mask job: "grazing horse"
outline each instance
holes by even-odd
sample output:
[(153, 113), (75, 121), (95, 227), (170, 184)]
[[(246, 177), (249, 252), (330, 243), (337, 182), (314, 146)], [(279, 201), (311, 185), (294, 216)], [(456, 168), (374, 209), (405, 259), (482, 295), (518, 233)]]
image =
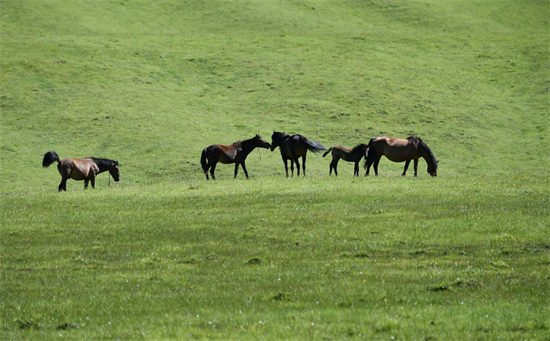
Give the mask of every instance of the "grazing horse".
[(283, 132), (273, 132), (272, 138), (271, 151), (274, 151), (275, 147), (279, 147), (284, 164), (287, 177), (288, 177), (288, 167), (287, 160), (291, 159), (291, 171), (293, 176), (294, 168), (294, 163), (296, 163), (298, 177), (300, 174), (300, 165), (298, 159), (302, 156), (302, 163), (303, 173), (305, 177), (306, 159), (307, 150), (314, 152), (318, 152), (326, 150), (321, 143), (311, 141), (303, 136), (298, 134), (290, 136)]
[(77, 159), (69, 158), (60, 160), (56, 152), (50, 151), (45, 154), (42, 163), (43, 167), (48, 167), (53, 163), (57, 161), (57, 167), (62, 179), (58, 189), (59, 191), (66, 190), (66, 181), (71, 178), (75, 180), (84, 180), (84, 189), (86, 189), (90, 181), (93, 189), (95, 187), (95, 179), (97, 175), (103, 172), (108, 171), (117, 183), (120, 179), (119, 163), (113, 160), (89, 157), (91, 158)]
[(342, 160), (355, 163), (354, 170), (354, 176), (359, 176), (359, 163), (364, 156), (365, 158), (368, 147), (366, 144), (360, 144), (352, 148), (348, 148), (340, 146), (330, 147), (323, 155), (324, 158), (327, 155), (332, 151), (332, 160), (330, 166), (329, 175), (331, 175), (333, 169), (336, 176), (338, 175), (337, 168), (338, 163), (341, 158)]
[(208, 172), (209, 168), (213, 180), (215, 180), (215, 169), (218, 162), (229, 164), (235, 163), (234, 177), (236, 178), (239, 165), (241, 165), (245, 174), (247, 179), (249, 178), (245, 163), (246, 158), (256, 147), (268, 149), (271, 145), (257, 134), (255, 137), (241, 142), (241, 141), (236, 142), (231, 145), (211, 145), (203, 149), (201, 157), (201, 164), (207, 179), (209, 179)]
[(409, 165), (410, 161), (414, 159), (414, 176), (417, 177), (418, 158), (423, 157), (428, 164), (427, 171), (431, 176), (437, 176), (438, 162), (430, 149), (420, 138), (413, 136), (405, 139), (401, 138), (393, 138), (384, 136), (373, 138), (369, 141), (367, 156), (365, 162), (366, 171), (365, 176), (369, 175), (369, 171), (372, 164), (374, 164), (375, 175), (378, 176), (378, 165), (380, 158), (384, 155), (390, 160), (394, 162), (406, 162), (402, 176), (405, 176)]

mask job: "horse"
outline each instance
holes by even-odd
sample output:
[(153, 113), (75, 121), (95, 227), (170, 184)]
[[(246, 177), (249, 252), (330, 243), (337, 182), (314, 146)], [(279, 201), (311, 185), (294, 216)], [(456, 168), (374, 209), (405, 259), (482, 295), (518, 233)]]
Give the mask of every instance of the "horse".
[(241, 165), (245, 174), (247, 179), (250, 179), (245, 165), (245, 161), (248, 155), (257, 147), (267, 149), (269, 149), (270, 144), (258, 135), (254, 137), (244, 141), (238, 141), (230, 145), (211, 145), (203, 149), (201, 156), (201, 164), (207, 180), (209, 180), (208, 172), (209, 168), (213, 180), (215, 180), (215, 169), (218, 162), (225, 164), (231, 164), (235, 163), (234, 177), (236, 178), (239, 165)]
[(62, 179), (58, 189), (61, 193), (62, 190), (66, 191), (66, 181), (71, 178), (75, 180), (84, 180), (84, 189), (88, 188), (88, 183), (91, 182), (92, 188), (95, 188), (95, 179), (97, 175), (107, 170), (117, 183), (120, 179), (119, 165), (117, 161), (106, 159), (91, 157), (82, 159), (68, 158), (60, 160), (56, 152), (54, 151), (50, 151), (44, 154), (42, 165), (46, 168), (57, 161), (57, 167)]
[(321, 143), (311, 141), (303, 136), (298, 134), (290, 136), (283, 132), (273, 132), (272, 138), (271, 151), (273, 151), (278, 147), (280, 148), (281, 156), (285, 166), (286, 175), (288, 178), (288, 167), (287, 160), (291, 159), (291, 171), (293, 176), (294, 168), (294, 163), (296, 163), (298, 177), (300, 174), (300, 165), (298, 159), (302, 156), (302, 161), (303, 175), (305, 176), (306, 157), (307, 151), (318, 152), (326, 150)]
[(437, 177), (438, 161), (435, 157), (430, 149), (420, 138), (413, 136), (406, 138), (394, 138), (383, 136), (370, 139), (368, 146), (368, 150), (364, 165), (366, 170), (365, 176), (369, 175), (370, 166), (374, 164), (375, 175), (378, 176), (378, 165), (380, 158), (384, 155), (390, 160), (394, 162), (406, 162), (402, 176), (405, 176), (409, 165), (410, 161), (414, 159), (414, 176), (417, 177), (418, 158), (424, 158), (427, 164), (427, 172), (433, 177)]
[(338, 175), (337, 168), (338, 163), (341, 158), (342, 160), (355, 163), (354, 170), (354, 176), (359, 176), (359, 164), (362, 158), (367, 156), (366, 154), (368, 147), (366, 144), (360, 144), (352, 148), (348, 148), (340, 146), (335, 146), (328, 149), (323, 155), (324, 158), (327, 155), (332, 151), (332, 160), (330, 166), (329, 175), (331, 175), (333, 169), (336, 176)]

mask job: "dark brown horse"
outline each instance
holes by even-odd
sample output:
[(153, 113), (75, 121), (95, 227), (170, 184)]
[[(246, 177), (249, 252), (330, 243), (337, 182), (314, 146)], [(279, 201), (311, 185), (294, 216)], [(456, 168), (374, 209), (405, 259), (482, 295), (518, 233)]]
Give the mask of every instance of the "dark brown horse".
[(245, 174), (247, 179), (249, 178), (245, 163), (247, 157), (256, 147), (268, 149), (271, 145), (257, 134), (255, 137), (248, 140), (235, 142), (231, 145), (211, 145), (204, 149), (203, 149), (201, 157), (201, 164), (207, 179), (209, 179), (208, 172), (209, 168), (213, 180), (215, 180), (215, 169), (218, 162), (229, 164), (235, 163), (234, 177), (237, 176), (239, 164), (241, 165)]
[(364, 156), (365, 158), (368, 146), (365, 144), (360, 144), (352, 148), (348, 148), (340, 146), (335, 146), (328, 149), (323, 155), (323, 158), (332, 151), (332, 160), (330, 166), (329, 175), (331, 175), (333, 169), (336, 176), (338, 175), (337, 168), (338, 163), (341, 158), (342, 160), (355, 163), (354, 170), (354, 176), (359, 176), (359, 163)]
[(368, 150), (365, 165), (366, 171), (365, 176), (369, 175), (370, 166), (374, 164), (375, 175), (378, 175), (378, 165), (380, 158), (384, 155), (390, 160), (394, 162), (406, 162), (402, 176), (405, 176), (411, 160), (414, 160), (414, 176), (417, 176), (418, 159), (422, 157), (427, 163), (427, 172), (432, 176), (437, 176), (438, 162), (429, 147), (419, 138), (414, 136), (406, 138), (393, 138), (384, 136), (373, 138), (369, 141)]
[(307, 151), (318, 152), (326, 150), (321, 143), (311, 141), (303, 136), (298, 134), (290, 136), (283, 132), (274, 132), (272, 136), (271, 152), (277, 147), (279, 147), (284, 164), (287, 177), (288, 177), (288, 167), (287, 160), (291, 159), (291, 171), (293, 176), (294, 168), (294, 163), (296, 163), (297, 171), (297, 175), (300, 176), (300, 165), (298, 159), (302, 156), (302, 163), (303, 173), (305, 176), (306, 160)]
[(119, 163), (113, 160), (89, 157), (91, 158), (77, 159), (69, 158), (60, 160), (56, 152), (50, 151), (45, 154), (43, 160), (43, 167), (48, 167), (53, 163), (57, 161), (57, 167), (59, 172), (62, 177), (61, 183), (58, 187), (59, 191), (66, 190), (66, 181), (71, 178), (75, 180), (84, 180), (84, 188), (86, 189), (90, 181), (93, 189), (95, 186), (95, 179), (97, 175), (108, 170), (114, 180), (118, 182), (120, 179)]

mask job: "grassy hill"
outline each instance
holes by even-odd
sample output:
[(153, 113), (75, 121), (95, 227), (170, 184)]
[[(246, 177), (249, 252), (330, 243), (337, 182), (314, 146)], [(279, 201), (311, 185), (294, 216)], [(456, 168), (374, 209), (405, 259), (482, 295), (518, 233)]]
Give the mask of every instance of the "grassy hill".
[[(122, 161), (125, 183), (179, 181), (201, 177), (198, 161), (201, 149), (212, 143), (228, 144), (258, 134), (268, 139), (273, 130), (300, 133), (327, 146), (338, 144), (352, 146), (378, 135), (422, 137), (441, 161), (441, 175), (546, 172), (549, 166), (548, 137), (549, 70), (548, 65), (548, 3), (544, 1), (472, 1), (467, 4), (461, 1), (370, 2), (366, 1), (194, 1), (174, 2), (120, 1), (116, 2), (2, 1), (2, 43), (2, 166), (17, 158), (18, 167), (2, 167), (2, 184), (30, 189), (43, 184), (30, 174), (49, 174), (40, 168), (40, 158), (47, 150), (56, 150), (61, 157), (104, 156)], [(262, 158), (262, 174), (282, 173), (277, 153)], [(322, 175), (328, 162), (316, 160), (309, 167), (322, 163)]]
[[(410, 339), (549, 339), (548, 305), (550, 121), (550, 1), (327, 1), (167, 1), (30, 1), (0, 0), (0, 339), (8, 339)], [(379, 178), (352, 178), (353, 165), (341, 162), (338, 177), (328, 177), (330, 159), (308, 154), (308, 177), (286, 179), (278, 150), (253, 152), (246, 163), (252, 180), (233, 179), (233, 166), (218, 165), (217, 182), (206, 182), (199, 164), (200, 150), (213, 143), (227, 144), (259, 134), (269, 141), (274, 130), (301, 134), (328, 147), (335, 145), (353, 146), (377, 136), (421, 136), (440, 161), (439, 178), (431, 179), (422, 160), (418, 178), (400, 178), (403, 165), (381, 160)], [(42, 169), (42, 155), (52, 149), (62, 157), (98, 156), (120, 161), (122, 182), (108, 185), (107, 175), (99, 175), (95, 190), (82, 191), (82, 182), (69, 181), (67, 193), (56, 193), (60, 178), (55, 167)]]

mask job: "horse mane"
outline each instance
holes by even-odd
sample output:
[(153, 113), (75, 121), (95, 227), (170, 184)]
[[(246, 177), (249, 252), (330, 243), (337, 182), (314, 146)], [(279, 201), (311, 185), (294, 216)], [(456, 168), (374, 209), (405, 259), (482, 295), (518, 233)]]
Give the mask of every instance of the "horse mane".
[(432, 159), (433, 165), (433, 166), (437, 171), (438, 165), (437, 160), (434, 155), (430, 148), (419, 138), (417, 137), (412, 137), (418, 140), (419, 149), (427, 151)]
[(257, 134), (252, 138), (244, 140), (239, 140), (233, 143), (232, 145), (242, 144), (248, 142), (252, 141), (258, 138), (259, 136), (259, 134)]
[(289, 135), (284, 132), (276, 132), (275, 130), (274, 134), (276, 134), (277, 138), (276, 140), (279, 144), (280, 143), (284, 141), (289, 138), (290, 138), (290, 135)]
[(118, 162), (113, 160), (101, 158), (91, 157), (88, 158), (91, 159), (92, 159), (100, 169), (104, 169), (106, 168), (108, 169), (112, 167), (112, 165), (118, 163)]
[(278, 135), (277, 136), (284, 140), (285, 139), (289, 138), (291, 136), (289, 135), (284, 132), (275, 132), (273, 133)]

